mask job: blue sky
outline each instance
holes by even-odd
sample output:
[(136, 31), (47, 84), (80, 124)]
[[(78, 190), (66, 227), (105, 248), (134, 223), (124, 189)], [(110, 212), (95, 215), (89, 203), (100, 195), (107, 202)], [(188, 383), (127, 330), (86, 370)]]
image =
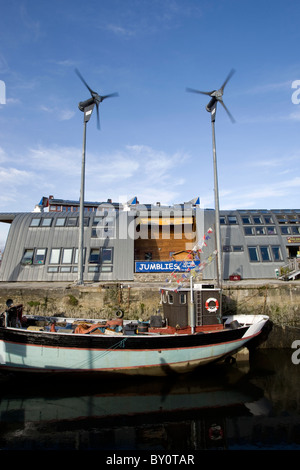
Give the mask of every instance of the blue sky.
[[(7, 2), (1, 1), (0, 30), (0, 78), (6, 86), (6, 103), (0, 105), (0, 212), (32, 211), (42, 196), (53, 195), (58, 198), (79, 200), (83, 123), (83, 115), (78, 108), (78, 102), (89, 98), (89, 93), (73, 70), (77, 67), (90, 86), (100, 94), (119, 92), (119, 97), (106, 100), (100, 105), (101, 131), (96, 130), (96, 112), (87, 126), (86, 179), (86, 200), (104, 201), (110, 198), (121, 202), (137, 195), (140, 202), (174, 204), (188, 201), (199, 195), (202, 207), (214, 207), (211, 127), (209, 115), (205, 109), (208, 100), (206, 96), (187, 93), (186, 87), (209, 91), (220, 87), (230, 70), (234, 68), (236, 72), (225, 89), (224, 101), (237, 122), (233, 125), (221, 105), (217, 110), (216, 133), (220, 199), (220, 209), (246, 209), (299, 208), (300, 164), (300, 104), (292, 101), (300, 87), (299, 24), (300, 5), (298, 1), (284, 0), (85, 0), (14, 0)], [(0, 247), (5, 239), (5, 229), (0, 229)], [(291, 88), (298, 81), (297, 89)]]

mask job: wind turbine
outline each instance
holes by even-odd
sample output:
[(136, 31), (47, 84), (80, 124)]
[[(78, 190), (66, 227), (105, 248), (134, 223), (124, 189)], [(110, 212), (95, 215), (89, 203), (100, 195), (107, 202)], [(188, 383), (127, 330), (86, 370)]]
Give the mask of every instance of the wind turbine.
[(81, 102), (79, 102), (78, 107), (84, 114), (84, 124), (83, 141), (82, 162), (81, 179), (80, 202), (79, 227), (79, 238), (78, 261), (78, 285), (83, 285), (83, 252), (84, 226), (84, 200), (85, 178), (85, 165), (86, 143), (86, 125), (90, 118), (92, 114), (95, 105), (96, 105), (97, 115), (97, 126), (100, 131), (99, 104), (106, 98), (118, 96), (118, 93), (114, 93), (102, 96), (96, 92), (91, 89), (77, 69), (75, 71), (81, 80), (87, 88), (91, 94), (91, 98)]
[(224, 108), (232, 122), (236, 122), (233, 117), (225, 105), (223, 101), (223, 97), (224, 89), (230, 79), (236, 70), (232, 69), (228, 75), (222, 86), (218, 90), (208, 91), (210, 92), (201, 91), (190, 88), (186, 88), (186, 91), (210, 96), (211, 98), (209, 102), (206, 106), (206, 110), (211, 113), (212, 135), (213, 154), (214, 174), (214, 184), (215, 204), (215, 208), (217, 249), (218, 254), (217, 259), (218, 263), (217, 268), (218, 283), (221, 287), (223, 276), (222, 259), (220, 226), (219, 203), (218, 178), (217, 167), (216, 149), (215, 134), (215, 123), (217, 104), (219, 101)]

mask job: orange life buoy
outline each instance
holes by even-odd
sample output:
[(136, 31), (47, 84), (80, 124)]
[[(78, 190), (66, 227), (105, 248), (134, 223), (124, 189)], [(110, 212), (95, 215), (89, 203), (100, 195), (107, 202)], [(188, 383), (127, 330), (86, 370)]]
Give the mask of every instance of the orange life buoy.
[[(215, 312), (217, 311), (219, 307), (219, 303), (217, 299), (213, 298), (210, 298), (206, 300), (205, 304), (205, 308), (210, 312)], [(214, 302), (214, 305), (210, 305), (210, 302)]]

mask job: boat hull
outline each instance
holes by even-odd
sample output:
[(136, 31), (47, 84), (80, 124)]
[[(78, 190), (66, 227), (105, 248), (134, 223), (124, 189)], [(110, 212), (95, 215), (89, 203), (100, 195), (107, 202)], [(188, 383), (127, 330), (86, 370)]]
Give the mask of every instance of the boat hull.
[(0, 370), (27, 372), (66, 374), (83, 373), (96, 373), (162, 376), (174, 373), (183, 373), (190, 372), (199, 366), (221, 359), (245, 347), (249, 341), (258, 336), (268, 320), (266, 316), (257, 316), (255, 323), (245, 325), (234, 329), (228, 328), (208, 333), (173, 335), (145, 335), (141, 334), (131, 335), (94, 335), (84, 334), (54, 333), (43, 331), (32, 331), (15, 328), (0, 328)]

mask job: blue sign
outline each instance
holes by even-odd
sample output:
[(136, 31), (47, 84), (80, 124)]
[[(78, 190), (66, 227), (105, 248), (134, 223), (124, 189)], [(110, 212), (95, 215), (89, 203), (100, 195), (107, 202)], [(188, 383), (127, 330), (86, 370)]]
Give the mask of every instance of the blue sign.
[(190, 260), (192, 261), (144, 261), (135, 263), (135, 272), (145, 273), (154, 272), (186, 272), (200, 265), (200, 260), (196, 261)]

